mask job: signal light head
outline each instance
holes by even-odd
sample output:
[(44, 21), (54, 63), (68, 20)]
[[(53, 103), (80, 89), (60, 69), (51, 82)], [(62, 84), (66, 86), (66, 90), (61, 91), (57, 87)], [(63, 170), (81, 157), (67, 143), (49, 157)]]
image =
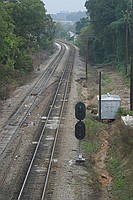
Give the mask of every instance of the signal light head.
[(75, 137), (80, 140), (84, 139), (85, 135), (85, 126), (84, 122), (80, 121), (78, 121), (75, 126)]
[(86, 114), (86, 108), (84, 103), (80, 102), (76, 104), (75, 107), (75, 117), (79, 120), (83, 120), (85, 118)]

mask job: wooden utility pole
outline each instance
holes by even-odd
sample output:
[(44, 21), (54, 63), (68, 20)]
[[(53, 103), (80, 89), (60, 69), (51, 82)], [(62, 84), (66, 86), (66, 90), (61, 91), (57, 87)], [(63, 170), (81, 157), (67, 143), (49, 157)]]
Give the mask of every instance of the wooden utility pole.
[(88, 69), (87, 71), (88, 63), (88, 36), (86, 36), (86, 79), (87, 81), (87, 77)]
[(131, 9), (132, 15), (132, 19), (131, 34), (131, 65), (130, 80), (130, 110), (133, 110), (133, 0), (132, 0), (131, 4), (132, 3)]

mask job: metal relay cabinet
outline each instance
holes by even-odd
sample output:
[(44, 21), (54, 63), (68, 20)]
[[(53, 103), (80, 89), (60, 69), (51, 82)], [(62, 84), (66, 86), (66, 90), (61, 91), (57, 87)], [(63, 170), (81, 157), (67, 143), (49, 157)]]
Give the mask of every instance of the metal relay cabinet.
[[(120, 108), (121, 101), (120, 97), (117, 95), (112, 95), (108, 93), (106, 94), (101, 95), (101, 119), (115, 119), (119, 106)], [(97, 97), (98, 99), (98, 103), (99, 101), (99, 95)]]

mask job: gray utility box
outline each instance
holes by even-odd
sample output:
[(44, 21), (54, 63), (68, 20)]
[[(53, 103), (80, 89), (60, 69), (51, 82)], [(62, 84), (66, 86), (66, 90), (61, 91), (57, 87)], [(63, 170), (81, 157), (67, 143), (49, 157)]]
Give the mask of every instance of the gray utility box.
[[(119, 106), (120, 108), (121, 101), (120, 97), (117, 95), (112, 95), (108, 93), (107, 94), (101, 95), (101, 119), (115, 119)], [(99, 95), (97, 96), (98, 100), (98, 106), (99, 104)]]

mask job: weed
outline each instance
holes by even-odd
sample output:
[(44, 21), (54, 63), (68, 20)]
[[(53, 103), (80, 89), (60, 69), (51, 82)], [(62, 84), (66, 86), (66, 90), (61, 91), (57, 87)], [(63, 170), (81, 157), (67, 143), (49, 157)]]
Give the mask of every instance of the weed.
[[(133, 146), (132, 131), (133, 130), (126, 126), (125, 126), (119, 121), (117, 121), (115, 125), (114, 136), (114, 138), (111, 138), (110, 145), (110, 149), (109, 149), (106, 161), (106, 165), (108, 169), (109, 172), (113, 178), (112, 185), (112, 192), (115, 200), (133, 200), (133, 189), (132, 191), (133, 186), (132, 179), (133, 179), (132, 168), (133, 161), (132, 160)], [(122, 112), (123, 114), (123, 109)]]
[(128, 115), (133, 116), (133, 111), (127, 110), (121, 107), (120, 107), (117, 112), (117, 118), (120, 118), (122, 116), (127, 116)]
[(77, 90), (78, 94), (78, 95), (80, 98), (81, 100), (81, 87), (78, 87), (78, 92)]
[(85, 122), (87, 131), (87, 135), (88, 137), (91, 136), (95, 137), (96, 136), (104, 129), (108, 126), (107, 125), (94, 119), (92, 116), (93, 115), (88, 115)]
[(83, 143), (83, 147), (87, 153), (93, 153), (97, 152), (100, 148), (99, 142), (98, 144), (95, 140), (95, 143), (94, 141), (92, 142), (88, 141), (84, 141)]
[(103, 85), (107, 85), (112, 83), (112, 81), (109, 76), (104, 74), (102, 77), (102, 83)]
[(116, 200), (126, 200), (133, 199), (133, 198), (129, 198), (129, 197), (133, 197), (133, 193), (131, 183), (129, 178), (130, 176), (129, 169), (128, 171), (124, 165), (123, 167), (121, 160), (115, 159), (111, 160), (106, 161), (106, 164), (109, 171), (113, 178), (113, 182), (112, 187), (113, 196), (114, 196)]

